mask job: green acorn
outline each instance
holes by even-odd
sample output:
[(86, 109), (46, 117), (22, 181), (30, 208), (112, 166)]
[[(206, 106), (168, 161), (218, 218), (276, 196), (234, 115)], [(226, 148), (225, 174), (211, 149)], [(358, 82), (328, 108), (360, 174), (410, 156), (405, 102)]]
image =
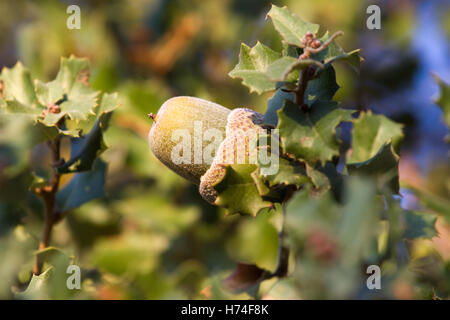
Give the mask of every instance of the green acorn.
[[(238, 140), (251, 130), (262, 131), (263, 115), (250, 109), (240, 108), (230, 110), (218, 104), (199, 98), (183, 96), (169, 99), (161, 107), (156, 115), (150, 114), (154, 122), (149, 132), (148, 139), (151, 150), (158, 159), (169, 168), (181, 176), (198, 185), (200, 193), (204, 199), (211, 203), (215, 201), (217, 193), (213, 187), (215, 183), (221, 180), (225, 173), (224, 164), (232, 163), (236, 158), (238, 151), (248, 157), (249, 151), (248, 140)], [(213, 153), (213, 160), (209, 163), (205, 162), (199, 163), (199, 155), (195, 155), (196, 125), (197, 129), (200, 123), (202, 132), (213, 129), (223, 137), (221, 141), (215, 141), (216, 148)], [(183, 154), (183, 158), (189, 160), (184, 163), (173, 160), (173, 151), (180, 142), (173, 137), (181, 134), (191, 136), (187, 142), (191, 145), (186, 149), (192, 153), (187, 155)], [(203, 142), (201, 154), (209, 144)]]

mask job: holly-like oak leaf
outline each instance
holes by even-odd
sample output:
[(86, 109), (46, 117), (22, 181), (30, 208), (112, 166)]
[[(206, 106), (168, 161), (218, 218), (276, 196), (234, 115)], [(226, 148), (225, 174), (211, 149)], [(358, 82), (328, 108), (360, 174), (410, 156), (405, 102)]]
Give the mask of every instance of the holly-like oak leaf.
[(253, 179), (252, 174), (257, 168), (257, 166), (252, 164), (235, 164), (233, 165), (226, 165), (225, 168), (226, 172), (223, 179), (214, 184), (214, 189), (218, 192), (218, 196), (215, 202), (216, 205), (223, 207), (227, 209), (228, 214), (233, 214), (238, 213), (242, 215), (247, 215), (256, 216), (262, 209), (271, 207), (272, 206), (271, 202), (263, 200)]
[[(335, 41), (332, 41), (324, 50), (318, 53), (313, 54), (312, 58), (319, 61), (322, 61), (326, 66), (337, 61), (342, 61), (347, 62), (354, 71), (359, 74), (360, 67), (360, 63), (362, 59), (359, 54), (359, 49), (354, 50), (349, 52), (345, 52)], [(328, 30), (320, 39), (322, 43), (327, 41), (330, 37)]]
[(229, 74), (230, 77), (242, 79), (242, 83), (250, 89), (250, 92), (256, 92), (260, 94), (267, 91), (275, 90), (275, 83), (267, 77), (266, 73), (270, 64), (281, 57), (280, 53), (276, 52), (259, 42), (252, 48), (242, 43), (239, 57), (239, 62)]
[(275, 174), (269, 175), (264, 176), (264, 179), (272, 186), (279, 184), (288, 185), (295, 185), (299, 187), (305, 183), (311, 182), (308, 176), (307, 178), (305, 165), (298, 161), (281, 157), (279, 158), (278, 169)]
[(449, 125), (450, 127), (450, 85), (446, 83), (436, 75), (434, 75), (435, 80), (438, 84), (440, 88), (440, 93), (438, 97), (435, 101), (438, 106), (440, 107), (443, 112), (443, 116), (444, 120), (448, 127)]
[(312, 32), (310, 33), (316, 34), (319, 28), (319, 25), (303, 21), (301, 18), (294, 14), (286, 7), (278, 7), (273, 4), (271, 9), (268, 13), (267, 16), (271, 18), (274, 26), (277, 31), (282, 37), (286, 43), (297, 46), (303, 48), (302, 40), (307, 32)]
[(346, 163), (355, 163), (367, 161), (377, 154), (381, 147), (390, 141), (396, 151), (399, 143), (403, 136), (402, 129), (402, 125), (395, 122), (382, 115), (375, 115), (369, 111), (367, 112), (363, 112), (358, 119), (354, 119), (352, 133), (352, 152)]
[(278, 127), (281, 139), (281, 145), (284, 152), (294, 155), (298, 159), (302, 159), (312, 166), (318, 162), (323, 164), (334, 156), (339, 154), (339, 143), (335, 135), (336, 127), (343, 121), (351, 121), (351, 115), (354, 110), (346, 110), (338, 107), (336, 102), (330, 101), (316, 101), (307, 112), (303, 112), (297, 105), (288, 100), (285, 100), (285, 105), (278, 113), (279, 122)]
[(98, 118), (91, 130), (87, 135), (79, 137), (75, 137), (71, 139), (71, 156), (69, 160), (57, 169), (60, 173), (77, 172), (91, 170), (94, 162), (101, 153), (107, 148), (103, 138), (103, 133), (107, 128), (113, 111), (118, 105), (117, 98), (117, 94), (107, 94), (105, 93), (102, 98), (97, 114)]
[(348, 164), (347, 168), (350, 174), (359, 174), (367, 176), (374, 177), (377, 182), (379, 190), (383, 190), (387, 186), (395, 193), (399, 193), (399, 178), (398, 169), (399, 157), (394, 151), (391, 142), (381, 147), (377, 154), (370, 159), (364, 162)]

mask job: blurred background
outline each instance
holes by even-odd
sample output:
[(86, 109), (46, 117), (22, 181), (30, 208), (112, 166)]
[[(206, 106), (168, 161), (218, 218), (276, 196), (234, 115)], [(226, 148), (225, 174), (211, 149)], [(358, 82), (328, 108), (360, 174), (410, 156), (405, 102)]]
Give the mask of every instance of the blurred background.
[[(275, 267), (277, 250), (276, 222), (267, 223), (271, 216), (264, 214), (255, 219), (232, 216), (202, 200), (195, 186), (185, 181), (160, 164), (150, 153), (146, 138), (151, 123), (146, 116), (150, 112), (156, 113), (162, 103), (172, 96), (185, 95), (201, 97), (231, 108), (247, 106), (264, 113), (271, 93), (258, 96), (227, 75), (237, 62), (241, 41), (251, 46), (258, 40), (281, 52), (281, 39), (265, 16), (271, 4), (286, 5), (305, 20), (321, 24), (320, 32), (342, 30), (346, 34), (337, 41), (347, 51), (360, 47), (364, 60), (359, 78), (346, 65), (337, 65), (337, 81), (341, 88), (334, 98), (349, 108), (370, 109), (405, 124), (405, 139), (401, 150), (400, 179), (417, 187), (433, 190), (448, 199), (450, 189), (446, 180), (449, 171), (448, 146), (443, 139), (449, 132), (442, 119), (442, 112), (432, 101), (440, 91), (431, 74), (436, 74), (446, 82), (450, 82), (449, 38), (450, 32), (450, 14), (447, 1), (393, 0), (389, 1), (329, 0), (308, 1), (304, 0), (153, 0), (35, 1), (0, 1), (0, 66), (12, 67), (19, 59), (34, 75), (45, 82), (53, 79), (58, 71), (61, 56), (89, 57), (91, 64), (91, 85), (97, 90), (119, 93), (120, 105), (104, 138), (109, 148), (101, 157), (107, 162), (106, 197), (86, 204), (75, 210), (54, 228), (52, 243), (74, 258), (85, 274), (82, 293), (52, 291), (51, 298), (140, 299), (170, 299), (224, 297), (227, 293), (211, 293), (208, 289), (233, 270), (237, 262), (255, 263), (272, 271)], [(10, 286), (22, 290), (29, 279), (33, 258), (30, 254), (36, 247), (43, 221), (42, 206), (34, 196), (17, 193), (0, 202), (0, 298), (11, 298)], [(367, 30), (365, 10), (370, 3), (379, 5), (382, 13), (381, 30)], [(66, 28), (67, 6), (75, 4), (81, 8), (81, 30), (70, 30)], [(449, 259), (449, 237), (437, 245), (442, 255)], [(46, 154), (39, 147), (31, 153), (31, 161), (39, 161)], [(413, 208), (416, 204), (413, 197), (406, 194), (404, 205)], [(246, 298), (246, 293), (232, 297)]]

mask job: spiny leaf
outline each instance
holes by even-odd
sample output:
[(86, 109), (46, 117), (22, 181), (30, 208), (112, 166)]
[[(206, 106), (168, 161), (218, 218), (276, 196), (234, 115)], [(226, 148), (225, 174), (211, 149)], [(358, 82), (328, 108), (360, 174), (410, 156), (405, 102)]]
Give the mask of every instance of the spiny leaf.
[(68, 184), (56, 194), (56, 200), (58, 208), (63, 212), (73, 209), (80, 206), (85, 203), (97, 198), (103, 197), (105, 195), (103, 187), (105, 182), (106, 164), (100, 158), (95, 161), (92, 171), (77, 173)]
[(77, 58), (72, 55), (68, 58), (61, 58), (60, 69), (55, 80), (60, 83), (64, 93), (68, 94), (76, 82), (83, 82), (86, 86), (88, 78), (89, 73), (89, 63), (88, 59), (84, 58)]
[(401, 186), (412, 190), (426, 207), (432, 211), (443, 216), (447, 222), (450, 222), (450, 200), (433, 193), (429, 191), (417, 188), (407, 184), (403, 185)]
[(344, 178), (342, 174), (338, 172), (335, 165), (331, 162), (327, 162), (324, 166), (318, 163), (315, 167), (311, 167), (310, 165), (306, 164), (306, 171), (307, 175), (311, 180), (314, 187), (313, 191), (315, 195), (322, 194), (330, 189), (338, 203), (342, 201), (342, 192), (344, 188), (343, 184)]
[(316, 34), (319, 28), (319, 24), (314, 24), (303, 21), (301, 18), (294, 14), (286, 7), (281, 8), (274, 5), (273, 4), (271, 9), (267, 15), (271, 18), (275, 28), (278, 32), (288, 44), (295, 45), (302, 48), (305, 46), (301, 42), (305, 35), (308, 31)]
[(426, 238), (430, 239), (439, 234), (435, 228), (435, 224), (437, 219), (436, 215), (429, 213), (423, 213), (415, 211), (404, 211), (405, 232), (403, 236), (406, 238)]
[(43, 249), (37, 250), (35, 253), (35, 255), (40, 258), (38, 259), (44, 263), (46, 262), (51, 264), (53, 260), (59, 259), (63, 261), (67, 264), (71, 263), (72, 258), (63, 251), (61, 249), (51, 246), (50, 246)]
[(47, 290), (49, 280), (53, 272), (53, 267), (51, 267), (37, 276), (33, 274), (30, 282), (26, 290), (18, 293), (14, 296), (19, 299), (29, 299), (37, 296), (42, 297)]
[(331, 184), (327, 176), (322, 172), (307, 164), (306, 165), (306, 173), (307, 175), (310, 179), (313, 185), (316, 192), (320, 192), (320, 193), (328, 191), (331, 187)]
[(2, 91), (2, 95), (5, 100), (16, 100), (21, 104), (29, 107), (30, 108), (37, 108), (37, 99), (34, 91), (34, 87), (29, 70), (24, 67), (21, 62), (17, 62), (15, 66), (11, 68), (3, 68), (1, 73), (0, 78), (3, 87)]
[(99, 107), (98, 118), (90, 132), (85, 136), (71, 139), (71, 158), (65, 164), (58, 168), (59, 173), (78, 172), (85, 171), (91, 169), (93, 164), (96, 159), (106, 148), (103, 138), (103, 133), (107, 128), (112, 112), (117, 106), (117, 94), (104, 94), (102, 101)]
[(271, 186), (279, 184), (288, 185), (293, 185), (300, 186), (311, 181), (309, 179), (306, 175), (305, 165), (297, 161), (286, 159), (280, 156), (278, 166), (279, 168), (276, 174), (270, 175), (265, 176), (264, 179), (269, 182)]
[(25, 116), (31, 118), (29, 119), (35, 120), (38, 115), (40, 115), (43, 109), (38, 108), (30, 107), (30, 105), (26, 105), (17, 100), (8, 100), (10, 101), (5, 101), (5, 103), (3, 106), (3, 110), (6, 114), (7, 113)]
[(67, 100), (60, 104), (61, 112), (62, 114), (66, 114), (71, 120), (75, 120), (77, 122), (88, 119), (88, 117), (95, 114), (94, 110), (96, 106), (98, 92), (89, 87), (86, 86), (80, 82), (76, 82), (69, 93)]
[(276, 127), (278, 122), (278, 118), (277, 111), (283, 107), (286, 99), (293, 102), (295, 97), (294, 93), (290, 92), (284, 91), (284, 88), (279, 88), (269, 100), (268, 103), (268, 107), (266, 112), (264, 115), (264, 123)]
[(262, 199), (259, 193), (255, 183), (251, 175), (257, 168), (257, 165), (238, 164), (236, 165), (228, 165), (225, 167), (226, 173), (222, 180), (216, 183), (214, 187), (219, 194), (216, 200), (215, 204), (227, 209), (229, 214), (233, 214), (238, 213), (244, 215), (249, 215), (256, 216), (262, 209), (270, 207), (271, 203)]
[(77, 124), (70, 129), (58, 128), (59, 133), (76, 137), (79, 136), (79, 132), (76, 128), (80, 121), (87, 121), (90, 115), (95, 115), (95, 108), (97, 105), (97, 98), (98, 92), (87, 86), (89, 64), (87, 59), (79, 59), (72, 56), (69, 59), (62, 58), (59, 72), (55, 80), (45, 83), (38, 80), (33, 83), (30, 73), (19, 61), (12, 69), (4, 68), (0, 77), (2, 87), (0, 100), (1, 100), (0, 106), (5, 113), (18, 114), (23, 114), (32, 119), (41, 123), (50, 128), (54, 128), (60, 121), (63, 117), (68, 116), (67, 122), (72, 120)]
[(304, 102), (309, 105), (312, 105), (315, 101), (320, 100), (332, 100), (332, 99), (339, 88), (339, 86), (336, 82), (336, 77), (334, 69), (332, 66), (328, 65), (321, 71), (317, 78), (315, 78), (309, 81), (305, 93), (305, 98)]
[(46, 106), (52, 103), (56, 103), (58, 100), (63, 99), (64, 93), (62, 85), (59, 81), (55, 80), (51, 81), (52, 82), (45, 83), (39, 80), (35, 80), (35, 91), (40, 103), (44, 106)]
[(443, 116), (444, 120), (448, 127), (449, 125), (450, 127), (450, 86), (441, 79), (436, 75), (434, 75), (434, 79), (438, 84), (440, 88), (440, 92), (439, 97), (435, 100), (436, 104), (440, 106), (440, 107), (443, 112)]
[[(347, 53), (333, 40), (327, 47), (327, 48), (320, 52), (312, 55), (312, 58), (322, 62), (326, 65), (329, 65), (337, 61), (341, 60), (347, 62), (357, 74), (359, 74), (361, 58), (359, 54), (360, 49), (357, 49)], [(326, 42), (330, 37), (328, 30), (321, 39), (320, 37), (321, 42)]]
[(284, 152), (292, 154), (298, 159), (302, 159), (312, 165), (318, 162), (324, 163), (329, 160), (334, 156), (339, 154), (339, 144), (336, 138), (335, 129), (341, 121), (351, 121), (352, 110), (345, 110), (337, 107), (337, 103), (330, 101), (316, 101), (306, 113), (301, 110), (298, 105), (286, 100), (285, 105), (282, 109), (278, 111), (279, 121), (278, 127), (280, 131), (281, 145)]
[[(60, 119), (66, 116), (77, 124), (81, 121), (87, 121), (89, 116), (95, 115), (94, 109), (97, 105), (97, 100), (98, 92), (88, 86), (89, 72), (89, 63), (87, 59), (72, 56), (69, 58), (62, 58), (59, 71), (55, 80), (47, 83), (36, 81), (35, 85), (35, 89), (40, 102), (45, 106), (49, 106), (53, 104), (58, 104), (60, 111), (56, 113), (48, 112), (41, 121), (49, 126), (56, 125)], [(71, 135), (71, 131), (65, 132)]]
[(324, 68), (322, 64), (314, 60), (309, 59), (299, 60), (289, 56), (285, 56), (275, 61), (269, 65), (266, 75), (273, 81), (286, 81), (290, 82), (294, 81), (298, 79), (298, 70), (306, 69), (309, 65), (315, 65), (320, 68)]
[(252, 48), (249, 47), (243, 43), (241, 44), (241, 48), (239, 56), (239, 62), (229, 74), (230, 77), (235, 78), (241, 78), (243, 84), (247, 86), (250, 90), (250, 93), (254, 91), (260, 94), (267, 91), (275, 90), (275, 83), (270, 80), (266, 75), (266, 71), (271, 63), (280, 58), (280, 54), (272, 50), (268, 47), (259, 42)]
[(374, 177), (377, 182), (379, 190), (383, 190), (387, 186), (395, 193), (399, 193), (399, 182), (398, 169), (399, 157), (394, 151), (391, 142), (382, 146), (375, 156), (364, 162), (348, 164), (347, 167), (350, 174), (360, 174)]
[(374, 156), (383, 145), (391, 141), (395, 150), (403, 136), (402, 129), (402, 125), (392, 121), (383, 115), (374, 115), (369, 111), (367, 112), (363, 112), (358, 119), (355, 119), (352, 131), (352, 151), (351, 155), (347, 161), (347, 163), (354, 163), (367, 161)]

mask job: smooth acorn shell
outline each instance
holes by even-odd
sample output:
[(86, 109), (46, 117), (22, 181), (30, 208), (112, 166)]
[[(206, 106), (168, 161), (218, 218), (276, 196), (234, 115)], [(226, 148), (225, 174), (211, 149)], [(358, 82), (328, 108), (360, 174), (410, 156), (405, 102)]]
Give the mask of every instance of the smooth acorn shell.
[[(227, 122), (227, 117), (230, 112), (230, 110), (220, 105), (200, 98), (185, 96), (170, 98), (162, 105), (157, 114), (154, 122), (149, 132), (148, 139), (150, 148), (155, 156), (164, 164), (179, 175), (198, 185), (201, 177), (210, 167), (211, 163), (194, 164), (194, 121), (201, 121), (202, 127), (202, 133), (211, 128), (219, 129), (222, 133), (224, 139)], [(189, 133), (191, 137), (191, 162), (188, 164), (175, 164), (171, 158), (172, 149), (181, 142), (172, 139), (173, 131), (182, 129), (186, 129)], [(203, 142), (203, 149), (207, 146), (209, 142)]]

